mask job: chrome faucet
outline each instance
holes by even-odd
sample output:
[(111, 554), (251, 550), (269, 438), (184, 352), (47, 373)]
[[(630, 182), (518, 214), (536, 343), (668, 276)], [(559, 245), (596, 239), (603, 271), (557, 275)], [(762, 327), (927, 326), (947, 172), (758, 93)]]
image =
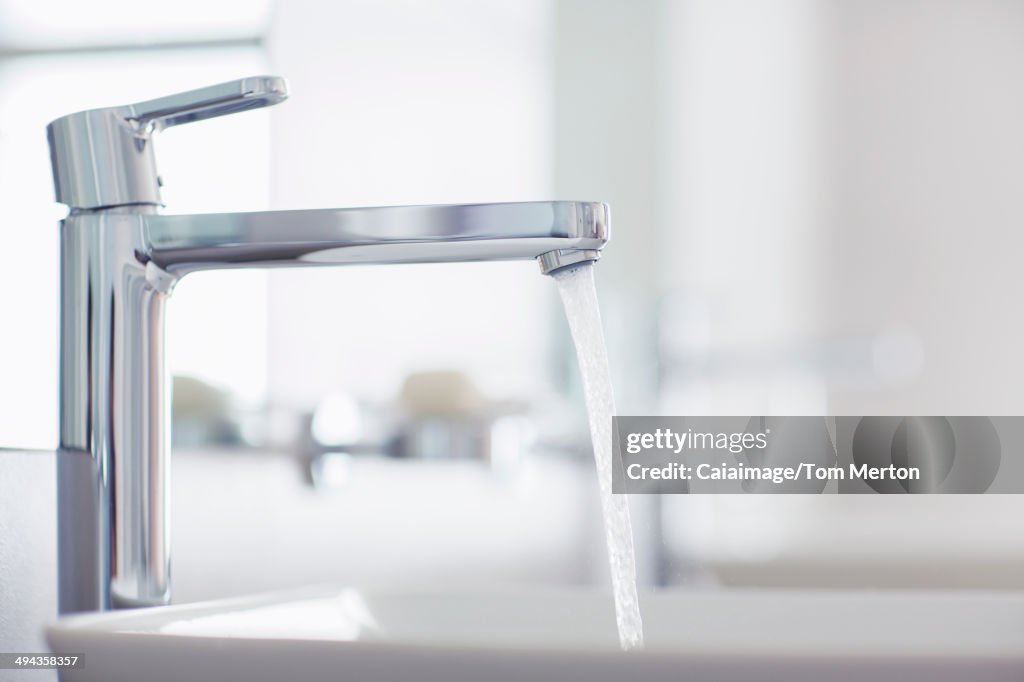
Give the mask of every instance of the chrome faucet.
[(558, 202), (384, 207), (195, 215), (161, 215), (160, 181), (153, 151), (152, 134), (166, 127), (279, 103), (288, 97), (285, 80), (274, 77), (253, 77), (131, 105), (80, 112), (50, 122), (48, 131), (57, 200), (71, 209), (61, 224), (60, 431), (57, 468), (59, 609), (60, 613), (167, 604), (170, 600), (169, 521), (169, 399), (164, 357), (164, 306), (176, 282), (191, 271), (216, 268), (537, 259), (544, 274), (598, 258), (609, 236), (609, 208), (602, 203)]

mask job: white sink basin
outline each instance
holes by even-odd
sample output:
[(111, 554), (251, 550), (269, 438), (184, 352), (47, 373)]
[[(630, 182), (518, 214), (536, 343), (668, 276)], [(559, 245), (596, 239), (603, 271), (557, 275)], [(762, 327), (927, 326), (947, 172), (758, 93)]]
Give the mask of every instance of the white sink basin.
[(610, 597), (604, 593), (560, 590), (431, 592), (390, 592), (321, 587), (290, 593), (133, 611), (79, 615), (63, 619), (48, 629), (47, 638), (55, 653), (85, 654), (85, 668), (64, 672), (65, 680), (184, 682), (215, 680), (222, 682), (302, 682), (308, 680), (455, 682), (465, 681), (576, 680), (616, 682), (642, 680), (972, 680), (1024, 680), (1024, 593), (940, 592), (673, 591), (649, 595), (643, 601), (647, 646), (643, 652), (619, 652)]

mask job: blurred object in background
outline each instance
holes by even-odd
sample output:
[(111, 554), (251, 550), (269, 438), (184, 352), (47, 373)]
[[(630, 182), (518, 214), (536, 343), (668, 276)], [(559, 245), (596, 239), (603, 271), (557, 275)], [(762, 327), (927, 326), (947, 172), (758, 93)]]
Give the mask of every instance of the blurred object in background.
[(428, 459), (451, 458), (465, 459), (478, 458), (497, 466), (510, 466), (521, 455), (530, 449), (528, 421), (525, 416), (526, 405), (516, 401), (492, 401), (485, 398), (466, 375), (453, 371), (415, 373), (405, 379), (399, 400), (403, 415), (396, 456)]
[(189, 448), (206, 447), (236, 447), (243, 444), (238, 409), (234, 399), (228, 391), (215, 388), (196, 378), (185, 376), (174, 376), (172, 392), (172, 446)]
[(344, 478), (336, 476), (332, 479), (323, 474), (330, 468), (341, 471), (350, 457), (369, 456), (424, 460), (475, 460), (488, 464), (497, 471), (509, 472), (532, 448), (533, 429), (525, 405), (517, 401), (496, 401), (486, 398), (465, 375), (456, 371), (446, 370), (415, 373), (405, 379), (400, 393), (392, 402), (376, 406), (361, 404), (349, 393), (338, 390), (325, 396), (311, 416), (305, 444), (295, 444), (304, 458), (310, 459), (311, 481), (319, 484)]
[(310, 421), (310, 437), (317, 446), (325, 449), (336, 448), (341, 449), (355, 446), (360, 443), (374, 440), (368, 435), (367, 420), (364, 415), (366, 411), (350, 393), (339, 390), (326, 394), (317, 406)]
[(443, 417), (464, 418), (479, 415), (489, 410), (488, 402), (468, 377), (457, 371), (448, 370), (444, 371), (420, 372), (407, 376), (402, 385), (399, 401), (407, 415), (413, 418)]

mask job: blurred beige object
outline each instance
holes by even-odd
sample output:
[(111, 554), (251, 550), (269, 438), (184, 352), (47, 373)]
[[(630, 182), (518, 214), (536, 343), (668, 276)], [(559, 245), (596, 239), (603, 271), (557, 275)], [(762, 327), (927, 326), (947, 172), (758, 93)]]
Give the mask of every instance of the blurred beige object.
[(194, 377), (177, 375), (173, 379), (172, 418), (173, 422), (172, 437), (174, 446), (195, 447), (213, 445), (238, 445), (241, 440), (237, 407), (231, 394)]
[(528, 446), (530, 435), (529, 425), (524, 415), (527, 406), (514, 401), (494, 401), (484, 396), (467, 375), (452, 369), (412, 373), (405, 379), (398, 401), (406, 415), (396, 449), (400, 457), (424, 459), (477, 459), (504, 464), (516, 461)]
[(228, 393), (194, 377), (177, 375), (173, 379), (173, 408), (184, 413), (214, 415), (226, 415), (229, 410), (230, 398)]
[(490, 411), (491, 405), (466, 375), (461, 372), (452, 370), (411, 373), (404, 381), (400, 395), (400, 402), (412, 417), (461, 417), (479, 415)]

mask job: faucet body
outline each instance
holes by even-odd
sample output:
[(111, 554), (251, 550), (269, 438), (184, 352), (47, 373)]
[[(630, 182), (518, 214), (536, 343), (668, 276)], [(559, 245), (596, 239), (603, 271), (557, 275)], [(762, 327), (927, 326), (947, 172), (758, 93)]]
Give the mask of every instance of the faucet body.
[(49, 130), (57, 198), (72, 209), (61, 225), (60, 437), (57, 467), (59, 609), (61, 613), (166, 604), (170, 601), (169, 462), (170, 414), (164, 352), (164, 309), (176, 281), (192, 271), (220, 268), (536, 259), (545, 273), (580, 262), (596, 260), (609, 236), (608, 206), (589, 202), (542, 202), (337, 209), (194, 215), (160, 215), (159, 190), (150, 134), (161, 127), (275, 103), (286, 98), (282, 80), (257, 77), (136, 105), (73, 114), (51, 123)]

